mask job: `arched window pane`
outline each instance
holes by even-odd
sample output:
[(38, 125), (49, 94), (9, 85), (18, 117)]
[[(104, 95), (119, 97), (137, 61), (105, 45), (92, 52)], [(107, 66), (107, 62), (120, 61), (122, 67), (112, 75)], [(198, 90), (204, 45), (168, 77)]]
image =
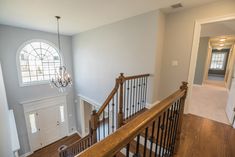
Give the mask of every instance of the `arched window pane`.
[(49, 80), (53, 78), (58, 70), (60, 65), (61, 65), (61, 58), (56, 49), (52, 46), (47, 43), (38, 41), (39, 42), (33, 42), (29, 43), (23, 47), (20, 51), (19, 58), (20, 62), (20, 66), (22, 81), (23, 84), (27, 84), (32, 82), (36, 82)]

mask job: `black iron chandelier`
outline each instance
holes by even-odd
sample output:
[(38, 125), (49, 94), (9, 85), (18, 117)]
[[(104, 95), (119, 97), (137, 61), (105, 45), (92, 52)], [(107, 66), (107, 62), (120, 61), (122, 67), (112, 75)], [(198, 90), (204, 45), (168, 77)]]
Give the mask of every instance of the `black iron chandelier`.
[[(62, 66), (62, 61), (60, 56), (60, 65), (58, 73), (57, 71), (54, 79), (53, 77), (50, 82), (51, 82), (51, 86), (53, 87), (57, 87), (61, 93), (62, 92), (65, 90), (65, 87), (70, 86), (72, 85), (72, 81), (71, 77), (67, 71), (65, 66), (63, 64)], [(57, 29), (58, 39), (59, 53), (61, 50), (60, 38), (59, 27), (59, 19), (62, 17), (58, 16), (55, 16), (55, 17), (57, 20)]]

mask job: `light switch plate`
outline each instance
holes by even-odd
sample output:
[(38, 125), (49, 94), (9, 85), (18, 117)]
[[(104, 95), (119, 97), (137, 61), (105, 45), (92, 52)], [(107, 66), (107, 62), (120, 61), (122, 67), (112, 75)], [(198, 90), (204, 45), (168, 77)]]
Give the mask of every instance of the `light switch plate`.
[(178, 61), (177, 60), (173, 60), (172, 62), (172, 66), (178, 66)]

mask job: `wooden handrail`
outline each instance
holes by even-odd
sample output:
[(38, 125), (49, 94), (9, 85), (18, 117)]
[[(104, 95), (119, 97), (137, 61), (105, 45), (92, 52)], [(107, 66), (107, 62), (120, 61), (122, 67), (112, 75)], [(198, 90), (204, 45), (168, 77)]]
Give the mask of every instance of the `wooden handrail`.
[(142, 75), (128, 76), (123, 78), (126, 80), (137, 79), (137, 78), (146, 77), (150, 76), (150, 74), (142, 74)]
[(99, 110), (98, 109), (97, 115), (100, 116), (107, 106), (115, 94), (118, 90), (119, 86), (119, 81), (120, 80), (116, 79), (115, 87), (113, 89), (103, 104)]
[(117, 153), (139, 134), (151, 123), (156, 120), (156, 117), (160, 115), (165, 111), (170, 108), (171, 104), (178, 100), (182, 98), (184, 103), (184, 101), (187, 93), (187, 83), (183, 81), (183, 84), (178, 91), (177, 91), (159, 103), (149, 110), (143, 113), (136, 118), (132, 120), (128, 123), (120, 128), (115, 132), (107, 137), (103, 140), (95, 144), (91, 147), (78, 155), (75, 157), (94, 157), (92, 156), (101, 157), (109, 157), (113, 156)]
[(73, 154), (73, 156), (83, 151), (88, 148), (92, 145), (92, 138), (89, 133), (88, 135), (82, 138), (68, 146), (66, 149), (62, 150), (59, 152), (60, 156), (61, 157), (68, 156), (72, 156)]

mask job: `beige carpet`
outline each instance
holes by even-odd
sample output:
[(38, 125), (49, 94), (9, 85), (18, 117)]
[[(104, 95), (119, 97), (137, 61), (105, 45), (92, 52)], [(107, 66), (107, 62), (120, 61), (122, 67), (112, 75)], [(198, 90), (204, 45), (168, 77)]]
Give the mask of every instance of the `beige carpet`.
[(189, 113), (190, 113), (206, 118), (220, 122), (227, 124), (229, 124), (229, 122), (225, 112), (226, 105), (228, 97), (228, 93), (226, 90), (226, 88), (214, 86), (212, 85), (204, 85), (202, 86), (193, 86), (192, 94), (191, 98), (191, 102), (189, 108)]

